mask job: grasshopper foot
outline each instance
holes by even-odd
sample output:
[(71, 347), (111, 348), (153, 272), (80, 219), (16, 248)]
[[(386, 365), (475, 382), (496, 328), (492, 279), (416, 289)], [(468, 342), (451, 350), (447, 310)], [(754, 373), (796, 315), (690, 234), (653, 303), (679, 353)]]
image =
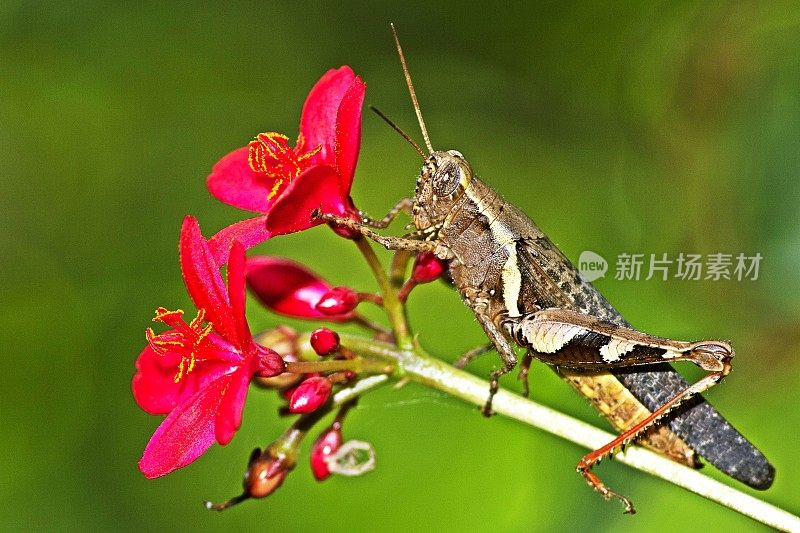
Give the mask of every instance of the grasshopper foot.
[(634, 515), (636, 511), (631, 501), (626, 497), (608, 488), (590, 469), (593, 463), (589, 462), (584, 458), (579, 463), (576, 470), (582, 475), (589, 485), (599, 493), (607, 501), (614, 499), (621, 501), (625, 508), (624, 513)]

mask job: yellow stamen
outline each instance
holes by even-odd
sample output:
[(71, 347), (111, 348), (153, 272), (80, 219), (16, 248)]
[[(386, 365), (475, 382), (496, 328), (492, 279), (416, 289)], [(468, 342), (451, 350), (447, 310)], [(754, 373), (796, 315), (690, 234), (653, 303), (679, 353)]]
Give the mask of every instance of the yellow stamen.
[(201, 325), (205, 318), (205, 309), (201, 308), (195, 318), (190, 322), (189, 327), (193, 330), (197, 329)]
[(278, 191), (282, 185), (284, 181), (281, 177), (275, 181), (275, 182), (269, 194), (268, 195), (267, 200), (270, 200), (277, 195)]
[(260, 133), (248, 146), (248, 164), (252, 170), (274, 180), (274, 182), (266, 200), (272, 200), (288, 182), (300, 175), (307, 167), (306, 162), (322, 150), (322, 144), (303, 154), (304, 140), (301, 134), (294, 149), (288, 147), (288, 136), (274, 132)]
[(163, 318), (167, 316), (174, 315), (183, 316), (184, 312), (181, 308), (174, 311), (171, 311), (163, 307), (156, 308), (155, 315), (152, 321), (163, 321)]
[(303, 161), (312, 157), (319, 153), (322, 149), (322, 145), (321, 144), (316, 147), (310, 151), (303, 154), (298, 157), (298, 161)]
[(185, 360), (183, 357), (180, 362), (178, 367), (178, 371), (174, 377), (173, 380), (176, 384), (182, 379), (184, 375)]
[[(206, 313), (204, 309), (199, 310), (196, 317), (188, 324), (180, 318), (183, 314), (183, 310), (171, 311), (161, 307), (156, 310), (155, 321), (170, 322), (174, 328), (156, 336), (151, 327), (146, 330), (146, 338), (152, 349), (161, 356), (171, 353), (181, 356), (173, 381), (177, 383), (194, 370), (199, 355), (198, 350), (204, 340), (213, 330), (213, 325), (209, 321), (204, 325)], [(179, 323), (164, 318), (175, 318), (179, 318)]]

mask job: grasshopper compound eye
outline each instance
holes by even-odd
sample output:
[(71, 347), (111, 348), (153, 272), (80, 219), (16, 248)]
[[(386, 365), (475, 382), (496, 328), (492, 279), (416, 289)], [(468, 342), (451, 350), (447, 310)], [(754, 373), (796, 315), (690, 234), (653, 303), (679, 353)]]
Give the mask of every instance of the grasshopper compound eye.
[(459, 195), (459, 187), (464, 190), (468, 187), (472, 179), (472, 171), (470, 165), (463, 157), (460, 152), (453, 150), (445, 152), (434, 152), (431, 157), (436, 162), (433, 166), (434, 170), (430, 175), (433, 194), (438, 198), (449, 198), (454, 199)]
[(434, 193), (439, 196), (448, 196), (454, 193), (461, 179), (461, 173), (458, 165), (452, 162), (447, 162), (440, 167), (433, 177), (433, 185)]

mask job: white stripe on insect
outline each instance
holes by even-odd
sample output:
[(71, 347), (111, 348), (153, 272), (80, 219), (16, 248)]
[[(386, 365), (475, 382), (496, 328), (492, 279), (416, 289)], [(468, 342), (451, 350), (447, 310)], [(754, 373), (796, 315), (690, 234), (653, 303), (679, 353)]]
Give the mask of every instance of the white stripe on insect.
[(509, 317), (517, 317), (521, 315), (518, 305), (518, 301), (522, 286), (522, 275), (519, 269), (516, 248), (516, 235), (511, 229), (498, 220), (499, 214), (492, 205), (486, 203), (476, 195), (474, 190), (462, 172), (461, 183), (466, 195), (475, 205), (478, 211), (490, 221), (489, 227), (496, 244), (506, 250), (508, 257), (502, 268), (501, 277), (503, 293), (503, 300)]
[(517, 265), (517, 257), (516, 248), (513, 244), (506, 247), (508, 253), (508, 257), (502, 269), (501, 275), (504, 304), (507, 310), (509, 317), (519, 317), (521, 314), (518, 305), (518, 300), (522, 284), (522, 278), (521, 273)]
[(532, 321), (526, 322), (523, 328), (523, 336), (527, 341), (532, 349), (538, 353), (549, 354), (555, 353), (561, 349), (575, 337), (586, 332), (585, 328), (573, 324), (569, 324), (562, 322), (552, 322), (545, 320), (537, 321), (535, 317)]
[(611, 363), (619, 360), (621, 356), (627, 353), (636, 347), (637, 343), (628, 341), (623, 339), (613, 338), (608, 343), (600, 348), (599, 352), (602, 357), (604, 362)]

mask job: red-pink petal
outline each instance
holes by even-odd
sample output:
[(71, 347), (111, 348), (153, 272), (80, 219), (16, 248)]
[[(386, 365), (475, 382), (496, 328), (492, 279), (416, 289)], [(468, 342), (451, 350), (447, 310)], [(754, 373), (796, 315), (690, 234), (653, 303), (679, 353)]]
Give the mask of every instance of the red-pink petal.
[(146, 412), (156, 415), (167, 414), (177, 405), (223, 375), (230, 373), (242, 365), (243, 358), (240, 353), (233, 350), (232, 346), (219, 336), (212, 333), (208, 336), (202, 353), (197, 354), (198, 358), (192, 371), (185, 373), (179, 381), (175, 382), (180, 356), (172, 353), (161, 355), (155, 352), (150, 346), (146, 346), (137, 359), (136, 364), (137, 373), (133, 377), (131, 387), (136, 402)]
[(246, 270), (247, 283), (254, 295), (268, 308), (277, 313), (296, 318), (315, 319), (323, 318), (337, 320), (346, 320), (350, 317), (346, 315), (332, 317), (326, 316), (316, 310), (315, 306), (322, 296), (331, 290), (331, 286), (317, 274), (299, 263), (284, 258), (265, 256), (255, 256), (247, 259)]
[(337, 69), (333, 69), (324, 74), (311, 90), (308, 95), (303, 108), (300, 124), (300, 132), (304, 142), (302, 148), (304, 152), (321, 145), (321, 151), (310, 160), (315, 164), (328, 164), (333, 165), (335, 161), (334, 149), (336, 130), (336, 122), (338, 110), (343, 97), (355, 78), (353, 71), (347, 65)]
[(231, 379), (229, 375), (217, 379), (175, 408), (160, 425), (149, 441), (139, 462), (139, 468), (147, 478), (153, 478), (165, 475), (192, 462), (205, 452), (215, 442), (215, 421), (224, 390), (229, 386)]
[(169, 355), (163, 356), (154, 352), (150, 346), (146, 346), (137, 359), (136, 364), (137, 372), (134, 376), (131, 384), (134, 397), (138, 405), (146, 412), (156, 415), (169, 413), (183, 398), (182, 392), (187, 389), (185, 384), (173, 382), (176, 372), (175, 365), (164, 365), (167, 356), (177, 364), (175, 356)]
[(186, 216), (181, 230), (180, 247), (180, 260), (182, 273), (188, 292), (198, 309), (204, 309), (206, 313), (206, 320), (212, 323), (215, 331), (240, 348), (242, 344), (236, 327), (226, 289), (218, 265), (213, 258), (207, 242), (201, 233), (198, 221), (194, 217)]
[(220, 266), (224, 265), (228, 259), (230, 249), (234, 241), (239, 241), (247, 250), (265, 241), (271, 236), (270, 232), (266, 230), (266, 216), (260, 216), (241, 221), (224, 228), (211, 237), (208, 241), (209, 247), (215, 262)]
[(349, 195), (360, 147), (362, 108), (366, 86), (359, 77), (355, 77), (342, 99), (336, 118), (335, 145), (335, 164), (340, 177), (343, 195)]
[(266, 212), (274, 202), (275, 198), (267, 200), (274, 185), (274, 180), (252, 170), (248, 161), (248, 147), (244, 146), (229, 153), (216, 163), (206, 181), (208, 190), (214, 197), (223, 202), (241, 209), (262, 213)]
[(291, 182), (281, 195), (266, 217), (266, 228), (268, 233), (272, 235), (282, 235), (304, 230), (322, 223), (311, 218), (312, 213), (316, 208), (327, 214), (343, 215), (351, 208), (351, 204), (347, 196), (343, 196), (339, 183), (339, 178), (332, 166), (325, 165), (310, 168)]
[(241, 424), (243, 409), (252, 375), (251, 368), (247, 367), (242, 367), (238, 371), (231, 375), (229, 385), (223, 393), (223, 397), (218, 410), (216, 418), (215, 438), (219, 444), (224, 445), (230, 441)]
[(228, 294), (231, 307), (231, 312), (240, 342), (249, 344), (252, 342), (252, 336), (246, 319), (245, 312), (246, 284), (245, 286), (245, 250), (242, 244), (238, 241), (234, 241), (230, 251), (230, 255), (227, 268)]

